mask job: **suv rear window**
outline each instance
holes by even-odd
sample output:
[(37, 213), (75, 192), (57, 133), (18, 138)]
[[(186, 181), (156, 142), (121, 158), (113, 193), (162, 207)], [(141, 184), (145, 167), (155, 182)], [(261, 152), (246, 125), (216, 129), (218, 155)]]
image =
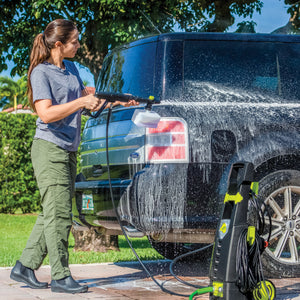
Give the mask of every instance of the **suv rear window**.
[(103, 64), (102, 69), (97, 82), (96, 89), (100, 91), (120, 93), (129, 93), (147, 98), (151, 95), (153, 95), (153, 86), (155, 62), (156, 47), (156, 43), (149, 43), (127, 48), (129, 49), (124, 48), (114, 52), (108, 56), (106, 58)]
[[(274, 97), (279, 96), (282, 98), (290, 100), (299, 100), (300, 96), (300, 91), (297, 87), (300, 83), (300, 72), (299, 68), (300, 56), (300, 45), (296, 44), (291, 44), (260, 42), (218, 41), (205, 41), (194, 40), (182, 42), (168, 42), (166, 49), (166, 75), (165, 98), (178, 97), (182, 100), (207, 102), (216, 101), (246, 101), (263, 102), (274, 101)], [(174, 56), (174, 48), (176, 48), (177, 55)]]

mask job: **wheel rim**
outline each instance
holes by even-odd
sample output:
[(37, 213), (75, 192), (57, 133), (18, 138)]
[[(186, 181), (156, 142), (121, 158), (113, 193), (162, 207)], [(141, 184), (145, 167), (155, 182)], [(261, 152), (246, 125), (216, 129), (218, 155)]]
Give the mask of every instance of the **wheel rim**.
[[(272, 222), (272, 226), (271, 235), (268, 248), (266, 250), (267, 253), (277, 260), (284, 263), (299, 264), (300, 260), (300, 187), (296, 186), (286, 186), (276, 190), (266, 198), (265, 203), (268, 204)], [(266, 217), (266, 224), (269, 225), (269, 219)], [(265, 233), (264, 237), (265, 239), (269, 236)]]

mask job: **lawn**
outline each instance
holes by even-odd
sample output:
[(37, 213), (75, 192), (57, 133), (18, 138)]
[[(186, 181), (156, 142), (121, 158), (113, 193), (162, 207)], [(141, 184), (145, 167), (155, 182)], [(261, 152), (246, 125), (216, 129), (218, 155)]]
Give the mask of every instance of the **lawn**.
[[(20, 256), (34, 225), (37, 215), (23, 215), (19, 214), (13, 215), (0, 214), (0, 267), (13, 266), (15, 262)], [(114, 251), (110, 250), (106, 253), (92, 252), (81, 252), (83, 251), (74, 252), (74, 238), (70, 233), (69, 246), (70, 259), (68, 263), (73, 264), (98, 263), (105, 262), (110, 262), (131, 261), (136, 259), (129, 246), (124, 236), (119, 236), (119, 245), (120, 251)], [(151, 246), (146, 237), (141, 239), (131, 239), (134, 248), (142, 260), (148, 260), (163, 259)], [(50, 264), (47, 256), (43, 264)]]

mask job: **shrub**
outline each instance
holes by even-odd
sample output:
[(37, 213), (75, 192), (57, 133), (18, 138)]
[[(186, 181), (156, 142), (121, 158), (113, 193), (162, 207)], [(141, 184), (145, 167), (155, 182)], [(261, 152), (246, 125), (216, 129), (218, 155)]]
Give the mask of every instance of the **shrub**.
[[(36, 115), (26, 114), (12, 114), (0, 113), (0, 213), (14, 213), (18, 208), (24, 213), (28, 213), (38, 211), (40, 208), (40, 196), (34, 176), (30, 155), (30, 151), (36, 125), (35, 124), (37, 117)], [(83, 118), (82, 127), (83, 128), (86, 118)]]
[(32, 166), (30, 156), (30, 149), (34, 133), (35, 127), (36, 116), (28, 114), (11, 114), (1, 113), (0, 116), (0, 177), (0, 213), (13, 213), (19, 208), (25, 213), (36, 211), (39, 207), (38, 203), (39, 197), (39, 193), (34, 179)]

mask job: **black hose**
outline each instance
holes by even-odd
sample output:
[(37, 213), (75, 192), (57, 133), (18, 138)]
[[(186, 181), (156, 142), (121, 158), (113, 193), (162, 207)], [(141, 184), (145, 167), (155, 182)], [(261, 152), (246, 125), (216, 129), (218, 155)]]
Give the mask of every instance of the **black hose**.
[(106, 99), (98, 111), (94, 114), (91, 113), (88, 109), (84, 108), (83, 110), (83, 114), (90, 116), (88, 117), (96, 118), (101, 114), (106, 107), (108, 103), (108, 102)]
[(176, 275), (173, 270), (173, 266), (180, 260), (188, 256), (193, 255), (197, 253), (205, 250), (214, 245), (213, 244), (213, 243), (210, 244), (205, 246), (199, 249), (194, 250), (187, 253), (181, 255), (172, 260), (172, 261), (169, 267), (170, 272), (173, 277), (180, 282), (186, 285), (197, 288), (204, 288), (203, 286), (199, 286), (199, 285), (192, 284), (184, 280), (183, 280)]
[(255, 210), (257, 218), (256, 230), (260, 236), (264, 233), (266, 224), (265, 221), (265, 217), (264, 215), (266, 214), (269, 220), (269, 225), (268, 236), (266, 241), (269, 243), (271, 235), (272, 227), (272, 221), (270, 212), (269, 207), (269, 205), (258, 199), (257, 195), (254, 194), (254, 193), (250, 193), (252, 197), (250, 199), (251, 203)]

